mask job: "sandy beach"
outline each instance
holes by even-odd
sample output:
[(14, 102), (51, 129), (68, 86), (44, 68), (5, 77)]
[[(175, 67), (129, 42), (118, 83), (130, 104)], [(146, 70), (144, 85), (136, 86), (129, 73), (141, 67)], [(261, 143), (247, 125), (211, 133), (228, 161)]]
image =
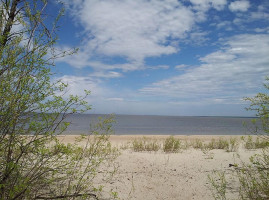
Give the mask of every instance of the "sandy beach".
[[(211, 186), (207, 175), (211, 175), (215, 172), (225, 172), (227, 175), (228, 186), (227, 184), (228, 192), (227, 197), (236, 198), (236, 194), (237, 182), (233, 180), (234, 167), (228, 166), (231, 164), (244, 162), (248, 162), (250, 156), (261, 150), (248, 150), (244, 148), (241, 141), (239, 147), (235, 152), (228, 152), (222, 149), (204, 150), (192, 148), (183, 149), (176, 153), (166, 153), (160, 150), (152, 152), (147, 151), (139, 152), (135, 152), (131, 147), (132, 140), (146, 137), (139, 135), (124, 135), (118, 136), (114, 135), (110, 137), (112, 145), (118, 147), (121, 154), (115, 161), (118, 166), (117, 172), (109, 183), (104, 185), (104, 194), (112, 190), (117, 192), (119, 198), (124, 200), (129, 199), (164, 200), (181, 199), (185, 200), (192, 199), (198, 200), (205, 199), (214, 199), (211, 192)], [(237, 138), (240, 142), (240, 136), (186, 136), (174, 136), (184, 142), (191, 142), (198, 139), (204, 142), (209, 142), (213, 138), (217, 139), (221, 137), (223, 139)], [(75, 136), (68, 136), (60, 136), (60, 140), (65, 143), (73, 143)], [(161, 136), (145, 136), (151, 139), (156, 140), (161, 144), (168, 136)], [(103, 180), (99, 180), (101, 185)], [(103, 198), (108, 200), (108, 197)]]

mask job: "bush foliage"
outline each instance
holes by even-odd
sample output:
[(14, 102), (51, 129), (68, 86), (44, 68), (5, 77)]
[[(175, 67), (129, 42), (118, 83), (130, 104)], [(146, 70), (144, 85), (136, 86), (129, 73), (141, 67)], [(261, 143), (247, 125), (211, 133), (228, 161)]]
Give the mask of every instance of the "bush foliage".
[(69, 114), (81, 113), (90, 109), (85, 99), (90, 93), (85, 90), (85, 96), (65, 95), (67, 91), (67, 85), (59, 80), (54, 82), (51, 79), (51, 68), (54, 64), (54, 59), (75, 52), (59, 52), (54, 47), (57, 41), (57, 21), (63, 13), (61, 9), (53, 22), (49, 24), (47, 20), (50, 16), (45, 13), (48, 2), (44, 0), (23, 1), (19, 0), (7, 0), (0, 3), (0, 101), (0, 200), (23, 199), (82, 199), (95, 198), (98, 190), (93, 181), (98, 169), (102, 163), (110, 164), (117, 154), (108, 141), (108, 136), (111, 132), (111, 119), (106, 119), (99, 122), (91, 132), (93, 136), (83, 138), (85, 146), (78, 144), (64, 144), (60, 142), (57, 136), (65, 130), (69, 123), (64, 121)]
[[(245, 99), (251, 102), (250, 106), (247, 110), (257, 111), (256, 112), (257, 119), (253, 120), (254, 130), (253, 128), (251, 134), (256, 133), (258, 136), (254, 142), (252, 135), (242, 139), (245, 141), (245, 149), (253, 149), (262, 148), (262, 153), (256, 154), (250, 158), (249, 164), (243, 162), (239, 164), (234, 165), (238, 169), (234, 172), (235, 178), (239, 181), (238, 196), (239, 199), (260, 200), (265, 200), (269, 199), (269, 137), (269, 95), (266, 93), (259, 93), (254, 97)], [(217, 183), (213, 176), (209, 176), (209, 180), (211, 181), (213, 190), (213, 196), (217, 199), (226, 199), (226, 188), (227, 182), (224, 175), (218, 175), (219, 179), (223, 181)], [(269, 90), (269, 85), (268, 83), (264, 85), (267, 90)], [(268, 77), (266, 81), (269, 81)]]

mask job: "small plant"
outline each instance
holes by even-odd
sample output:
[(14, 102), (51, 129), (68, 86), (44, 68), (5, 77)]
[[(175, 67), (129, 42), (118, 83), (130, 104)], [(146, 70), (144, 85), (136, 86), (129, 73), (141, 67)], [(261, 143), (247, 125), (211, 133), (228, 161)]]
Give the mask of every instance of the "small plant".
[(193, 148), (198, 149), (202, 149), (203, 148), (203, 144), (201, 140), (200, 139), (196, 139), (193, 143), (193, 145), (192, 143)]
[(158, 144), (157, 140), (152, 140), (145, 137), (141, 138), (143, 139), (135, 139), (132, 143), (132, 149), (137, 152), (142, 151), (158, 151), (160, 148), (160, 144)]
[(202, 145), (207, 148), (212, 150), (213, 149), (228, 149), (229, 145), (229, 142), (228, 141), (223, 139), (224, 138), (218, 138), (220, 139), (216, 141), (214, 138), (207, 144)]
[(208, 175), (208, 178), (210, 182), (213, 187), (212, 194), (215, 200), (216, 199), (226, 200), (227, 180), (226, 182), (225, 173), (223, 172), (218, 172), (214, 171), (213, 176), (212, 175)]
[(255, 146), (256, 150), (258, 148), (264, 148), (269, 147), (269, 141), (262, 139), (261, 139), (258, 137), (257, 137), (255, 142)]
[[(236, 166), (236, 169), (233, 173), (234, 176), (239, 183), (238, 194), (238, 199), (269, 200), (269, 149), (268, 145), (269, 141), (269, 97), (268, 93), (259, 93), (254, 97), (244, 99), (251, 102), (250, 107), (246, 110), (256, 111), (257, 119), (252, 121), (253, 128), (251, 133), (256, 135), (261, 134), (261, 137), (256, 137), (256, 141), (254, 141), (252, 136), (244, 137), (240, 137), (245, 143), (244, 145), (246, 149), (250, 149), (263, 148), (262, 152), (250, 157), (250, 163), (241, 162), (241, 167)], [(225, 193), (226, 189), (227, 182), (223, 180), (224, 174), (219, 174), (220, 182), (218, 182), (210, 176), (209, 177), (213, 191), (213, 195), (215, 199), (226, 199)], [(266, 78), (267, 84), (263, 84), (268, 91), (269, 89), (269, 78)], [(263, 136), (263, 140), (259, 139)], [(259, 123), (255, 123), (258, 120)]]
[(208, 148), (212, 150), (213, 149), (215, 149), (216, 145), (216, 140), (214, 138), (210, 140), (212, 141), (208, 142), (210, 143), (206, 145), (207, 147)]
[(184, 140), (184, 142), (185, 143), (181, 144), (181, 148), (186, 150), (187, 149), (191, 146), (191, 144), (188, 140)]
[(245, 143), (245, 148), (248, 149), (255, 149), (255, 145), (253, 141), (253, 137), (252, 136), (248, 136)]
[(118, 199), (119, 199), (118, 194), (118, 192), (112, 190), (110, 191), (111, 195), (111, 198), (115, 200)]
[(226, 200), (227, 182), (226, 178), (225, 177), (225, 173), (223, 172), (216, 172), (216, 171), (212, 174), (214, 175), (208, 175), (208, 178), (210, 182), (212, 187), (213, 187), (211, 191), (212, 191), (212, 194), (215, 200), (219, 199), (224, 200)]
[(237, 151), (239, 146), (239, 142), (238, 142), (237, 138), (233, 137), (231, 138), (230, 138), (228, 147), (226, 149), (227, 152), (233, 152)]
[(248, 136), (247, 141), (245, 143), (245, 148), (248, 149), (253, 149), (264, 148), (269, 147), (269, 141), (264, 139), (260, 139), (258, 136), (255, 141), (254, 141), (252, 136)]
[(216, 145), (216, 149), (225, 149), (229, 148), (229, 142), (228, 141), (223, 139), (224, 138), (219, 138), (219, 140), (218, 140)]
[(213, 159), (214, 157), (214, 153), (209, 151), (212, 150), (212, 149), (207, 146), (209, 145), (204, 145), (202, 149), (201, 149), (204, 154), (206, 157), (206, 159)]
[(120, 149), (124, 150), (129, 149), (131, 144), (130, 143), (129, 141), (128, 143), (122, 144), (120, 147)]
[(140, 151), (144, 151), (144, 147), (143, 142), (144, 141), (135, 139), (132, 143), (132, 149), (137, 152)]
[(173, 136), (169, 136), (171, 137), (166, 138), (163, 145), (163, 151), (166, 152), (178, 152), (180, 150), (181, 146), (181, 141), (179, 139), (175, 139)]
[(151, 141), (147, 143), (146, 142), (145, 149), (147, 151), (158, 151), (160, 148), (160, 144), (158, 144), (156, 140), (152, 140), (154, 141)]
[(269, 167), (268, 169), (269, 163), (269, 149), (265, 149), (262, 154), (259, 154), (255, 155), (250, 158), (250, 164), (241, 163), (243, 164), (242, 170), (237, 171), (237, 176), (239, 180), (240, 184), (240, 186), (239, 195), (241, 199), (269, 199)]

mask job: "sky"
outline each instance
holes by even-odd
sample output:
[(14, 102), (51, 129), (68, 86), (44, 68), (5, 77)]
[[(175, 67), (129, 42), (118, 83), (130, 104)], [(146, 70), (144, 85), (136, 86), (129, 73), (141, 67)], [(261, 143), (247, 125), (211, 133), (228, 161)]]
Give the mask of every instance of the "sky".
[(91, 90), (91, 95), (86, 99), (93, 108), (89, 113), (104, 114), (166, 115), (187, 116), (250, 116), (254, 114), (243, 109), (248, 106), (249, 102), (244, 101), (244, 97), (251, 97), (260, 92), (265, 92), (263, 88), (265, 77), (269, 75), (269, 0), (263, 0), (134, 0), (65, 0), (66, 13), (60, 21), (59, 37), (57, 48), (61, 50), (67, 50), (73, 48), (80, 48), (76, 54), (56, 60), (55, 74), (54, 79), (61, 79), (69, 85), (68, 93), (83, 95), (84, 89)]

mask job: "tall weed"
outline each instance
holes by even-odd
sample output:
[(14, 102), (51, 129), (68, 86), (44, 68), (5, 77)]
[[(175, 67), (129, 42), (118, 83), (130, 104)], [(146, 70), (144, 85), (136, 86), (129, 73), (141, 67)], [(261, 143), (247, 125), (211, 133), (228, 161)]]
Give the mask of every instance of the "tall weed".
[(158, 140), (154, 140), (144, 137), (140, 139), (136, 139), (132, 142), (132, 146), (131, 144), (133, 150), (137, 152), (142, 151), (158, 151), (161, 147), (161, 145), (156, 141)]
[(173, 136), (169, 136), (171, 137), (166, 138), (163, 145), (163, 151), (166, 152), (178, 152), (181, 148), (181, 141), (179, 139), (175, 139)]

